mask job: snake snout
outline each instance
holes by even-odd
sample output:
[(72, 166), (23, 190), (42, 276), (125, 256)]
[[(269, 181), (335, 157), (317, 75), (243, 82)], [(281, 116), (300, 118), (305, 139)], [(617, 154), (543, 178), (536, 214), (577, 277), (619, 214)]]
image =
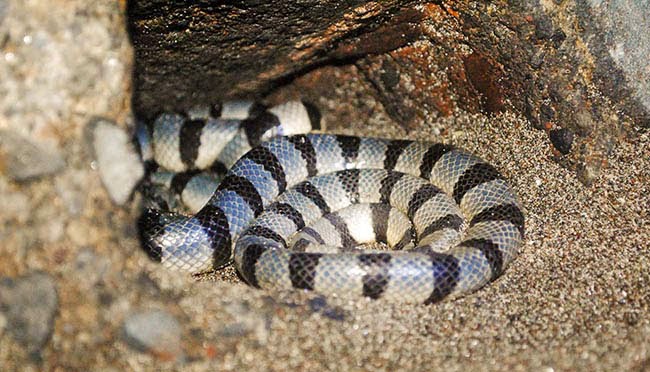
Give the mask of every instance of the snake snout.
[(143, 213), (138, 220), (138, 231), (141, 245), (149, 257), (154, 261), (161, 262), (162, 258), (162, 246), (157, 238), (163, 231), (165, 225), (169, 223), (169, 218), (163, 213), (155, 209), (148, 208)]

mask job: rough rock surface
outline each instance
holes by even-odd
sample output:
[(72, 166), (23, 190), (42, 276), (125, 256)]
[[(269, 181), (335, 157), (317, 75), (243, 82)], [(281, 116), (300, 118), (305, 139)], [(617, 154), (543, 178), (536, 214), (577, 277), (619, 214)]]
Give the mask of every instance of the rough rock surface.
[[(155, 114), (156, 107), (213, 102), (224, 94), (244, 94), (260, 87), (269, 103), (294, 98), (308, 98), (323, 112), (323, 124), (329, 131), (380, 136), (436, 139), (462, 146), (486, 158), (509, 178), (526, 208), (527, 238), (521, 253), (501, 278), (470, 296), (429, 306), (399, 306), (367, 301), (352, 302), (300, 293), (271, 293), (244, 286), (231, 268), (195, 279), (162, 270), (140, 250), (135, 227), (138, 205), (117, 207), (103, 186), (85, 127), (98, 116), (124, 127), (129, 122), (131, 57), (125, 25), (125, 1), (0, 0), (0, 131), (57, 149), (66, 164), (58, 172), (19, 182), (12, 177), (4, 160), (0, 161), (0, 329), (0, 364), (3, 370), (192, 370), (420, 370), (432, 367), (447, 370), (645, 370), (650, 363), (650, 256), (646, 250), (650, 228), (650, 138), (643, 128), (646, 71), (636, 59), (644, 55), (642, 3), (582, 1), (466, 2), (366, 2), (318, 10), (321, 23), (309, 21), (309, 11), (294, 19), (291, 13), (249, 0), (238, 8), (206, 1), (129, 1), (135, 48), (151, 47), (151, 54), (138, 51), (136, 87), (174, 87), (139, 91), (135, 109), (144, 116)], [(230, 37), (233, 45), (220, 66), (201, 53), (215, 51), (205, 43), (193, 53), (171, 53), (186, 42)], [(32, 323), (23, 321), (27, 308), (46, 310)], [(47, 288), (40, 297), (58, 300), (33, 305), (35, 288)], [(284, 33), (276, 35), (265, 32), (274, 24)], [(258, 43), (250, 47), (245, 35), (256, 35)], [(156, 57), (163, 74), (144, 57)], [(204, 32), (205, 19), (225, 22), (214, 24)], [(577, 169), (591, 187), (582, 184), (572, 169)], [(314, 2), (291, 2), (294, 10)], [(224, 19), (214, 16), (221, 8), (229, 11)], [(39, 326), (39, 332), (25, 333), (26, 326)], [(237, 26), (248, 32), (236, 39)], [(189, 84), (182, 79), (201, 80), (195, 87)], [(166, 18), (147, 6), (159, 6)], [(155, 328), (161, 318), (168, 327)]]
[(263, 94), (279, 79), (287, 79), (308, 66), (325, 60), (334, 43), (377, 27), (408, 2), (394, 0), (381, 2), (351, 1), (346, 2), (309, 0), (297, 2), (270, 2), (248, 1), (237, 3), (216, 3), (207, 1), (189, 2), (172, 2), (161, 0), (137, 0), (129, 2), (130, 27), (136, 53), (134, 107), (138, 114), (148, 116), (164, 110), (186, 109), (196, 104), (209, 105), (220, 99), (230, 96)]

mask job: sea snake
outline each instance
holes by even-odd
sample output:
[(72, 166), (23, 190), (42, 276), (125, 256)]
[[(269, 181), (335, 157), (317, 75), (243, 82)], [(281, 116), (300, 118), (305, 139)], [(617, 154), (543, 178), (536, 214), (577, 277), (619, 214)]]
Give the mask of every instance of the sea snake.
[[(164, 114), (138, 132), (142, 155), (154, 175), (164, 168), (172, 172), (165, 176), (152, 176), (148, 187), (152, 189), (161, 184), (183, 199), (207, 189), (209, 194), (189, 208), (199, 211), (189, 215), (167, 211), (170, 197), (155, 197), (138, 222), (145, 250), (166, 267), (193, 272), (219, 268), (232, 262), (247, 283), (257, 288), (313, 290), (324, 295), (426, 304), (474, 291), (499, 276), (516, 256), (524, 238), (524, 215), (517, 197), (502, 175), (491, 165), (471, 154), (448, 144), (397, 139), (386, 139), (317, 133), (319, 116), (315, 107), (298, 102), (289, 102), (271, 109), (245, 103), (226, 103), (218, 113), (189, 116)], [(228, 170), (220, 180), (211, 176), (191, 187), (194, 178), (203, 177), (197, 169)]]

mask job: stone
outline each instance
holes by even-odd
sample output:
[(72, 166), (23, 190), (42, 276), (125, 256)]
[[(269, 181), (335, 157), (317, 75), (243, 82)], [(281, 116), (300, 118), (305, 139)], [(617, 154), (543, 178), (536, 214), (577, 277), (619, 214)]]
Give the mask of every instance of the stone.
[[(647, 34), (650, 29), (650, 19), (646, 16), (650, 11), (650, 4), (645, 1), (637, 1), (615, 0), (609, 1), (591, 0), (586, 2), (590, 12), (585, 12), (580, 15), (596, 17), (602, 23), (600, 28), (587, 28), (585, 32), (588, 36), (592, 36), (599, 42), (590, 43), (590, 47), (594, 49), (594, 53), (602, 60), (610, 59), (623, 76), (618, 86), (609, 85), (606, 81), (604, 88), (624, 103), (629, 112), (641, 125), (650, 126), (650, 70), (647, 62), (650, 58), (650, 39)], [(614, 80), (612, 72), (603, 67), (601, 77), (605, 80)]]
[(128, 200), (133, 190), (144, 175), (144, 167), (132, 143), (130, 138), (125, 131), (107, 120), (100, 119), (89, 124), (92, 132), (92, 138), (97, 166), (101, 179), (113, 202), (119, 205), (125, 204)]
[(30, 139), (9, 130), (0, 130), (0, 164), (4, 164), (4, 170), (9, 178), (15, 181), (26, 181), (53, 174), (58, 172), (64, 168), (65, 162), (61, 153), (57, 149), (50, 145), (36, 142)]
[(565, 155), (570, 152), (574, 137), (574, 133), (569, 130), (564, 128), (550, 130), (549, 135), (550, 139), (554, 147), (561, 153)]
[[(253, 2), (243, 6), (228, 2), (210, 5), (184, 1), (170, 8), (165, 0), (137, 0), (129, 3), (129, 21), (136, 59), (134, 75), (134, 108), (137, 115), (150, 119), (152, 114), (167, 111), (182, 111), (196, 104), (211, 105), (227, 98), (252, 98), (268, 89), (271, 84), (311, 65), (321, 62), (324, 54), (333, 53), (340, 57), (341, 49), (333, 50), (340, 42), (369, 29), (377, 29), (393, 13), (404, 7), (404, 1), (394, 0), (370, 3), (356, 0), (348, 2), (306, 0), (301, 2)], [(388, 44), (380, 38), (379, 46)], [(371, 40), (365, 40), (361, 45), (369, 45)], [(202, 17), (191, 17), (199, 11)], [(402, 35), (405, 31), (401, 29), (395, 35)], [(254, 20), (254, 24), (242, 20)], [(244, 45), (256, 45), (250, 49)]]
[(181, 346), (181, 327), (175, 317), (165, 311), (159, 310), (149, 310), (134, 313), (126, 318), (123, 328), (126, 341), (129, 345), (137, 350), (150, 352), (165, 359), (172, 359), (177, 360), (182, 358), (183, 354)]
[(6, 319), (6, 328), (13, 338), (25, 346), (29, 352), (38, 355), (49, 339), (53, 331), (54, 321), (59, 305), (58, 296), (54, 280), (50, 275), (42, 272), (33, 272), (17, 278), (0, 278), (0, 309)]

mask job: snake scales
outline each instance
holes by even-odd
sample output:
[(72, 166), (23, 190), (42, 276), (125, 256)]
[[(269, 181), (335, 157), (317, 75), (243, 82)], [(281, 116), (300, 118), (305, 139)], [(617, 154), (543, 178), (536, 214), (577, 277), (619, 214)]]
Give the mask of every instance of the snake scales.
[[(495, 168), (477, 157), (450, 145), (417, 141), (370, 138), (307, 132), (317, 128), (319, 118), (316, 110), (299, 102), (291, 102), (270, 109), (243, 103), (225, 103), (219, 114), (194, 117), (164, 114), (138, 135), (144, 159), (158, 171), (152, 173), (148, 188), (156, 190), (161, 185), (171, 190), (172, 197), (160, 197), (160, 191), (150, 193), (156, 201), (144, 213), (139, 223), (143, 243), (149, 255), (167, 267), (193, 272), (219, 268), (233, 261), (242, 277), (252, 286), (262, 288), (313, 290), (327, 295), (378, 298), (396, 302), (427, 303), (476, 290), (500, 275), (516, 255), (524, 237), (524, 218), (520, 204), (511, 188)], [(186, 215), (164, 210), (171, 207), (176, 194), (197, 213)], [(228, 173), (220, 178), (198, 172), (204, 168)], [(377, 241), (393, 250), (379, 249), (360, 249)]]

